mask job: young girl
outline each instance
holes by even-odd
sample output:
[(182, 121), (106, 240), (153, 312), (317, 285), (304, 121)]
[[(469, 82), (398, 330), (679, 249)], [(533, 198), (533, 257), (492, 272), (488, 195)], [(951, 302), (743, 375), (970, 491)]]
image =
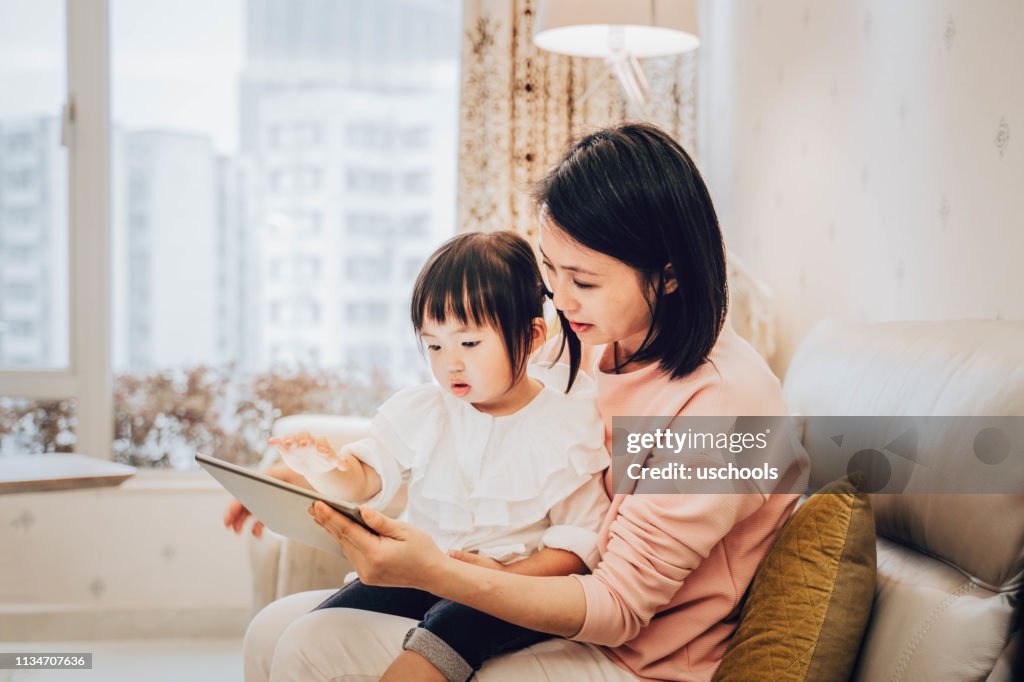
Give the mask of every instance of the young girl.
[[(531, 575), (564, 575), (587, 572), (597, 564), (597, 530), (609, 503), (599, 474), (608, 466), (603, 424), (595, 405), (593, 380), (578, 373), (580, 348), (569, 330), (570, 365), (527, 366), (529, 357), (547, 338), (542, 309), (546, 291), (530, 244), (512, 232), (462, 234), (448, 241), (430, 258), (415, 283), (411, 309), (413, 326), (426, 348), (437, 384), (402, 390), (379, 407), (370, 437), (342, 447), (338, 453), (325, 438), (305, 434), (281, 440), (272, 439), (287, 464), (323, 493), (380, 509), (389, 503), (403, 482), (408, 483), (408, 501), (403, 518), (427, 533), (444, 551), (473, 553), (502, 564), (505, 570)], [(462, 657), (441, 671), (449, 679), (468, 679), (487, 658), (550, 638), (420, 590), (368, 586), (355, 579), (316, 608), (347, 607), (419, 619), (421, 624), (406, 635), (404, 647), (437, 662), (437, 653), (452, 649)]]

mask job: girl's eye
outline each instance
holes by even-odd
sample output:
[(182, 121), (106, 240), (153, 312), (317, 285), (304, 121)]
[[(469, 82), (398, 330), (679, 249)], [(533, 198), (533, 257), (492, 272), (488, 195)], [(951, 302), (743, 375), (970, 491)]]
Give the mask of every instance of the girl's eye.
[(543, 267), (547, 270), (551, 271), (555, 270), (552, 264), (546, 261), (543, 262)]
[(462, 346), (468, 348), (473, 348), (479, 345), (480, 341), (468, 341), (462, 343)]
[(588, 284), (573, 280), (573, 284), (580, 289), (591, 289), (596, 286), (592, 284)]
[(440, 345), (434, 344), (428, 344), (427, 347), (428, 351), (435, 352), (439, 351), (440, 349)]

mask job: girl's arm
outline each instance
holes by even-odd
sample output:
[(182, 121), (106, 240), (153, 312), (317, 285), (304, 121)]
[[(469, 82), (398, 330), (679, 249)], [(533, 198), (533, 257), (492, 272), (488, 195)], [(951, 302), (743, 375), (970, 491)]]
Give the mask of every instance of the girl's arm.
[(597, 545), (597, 531), (610, 505), (603, 484), (603, 472), (595, 474), (582, 486), (552, 506), (548, 513), (548, 519), (551, 525), (544, 533), (540, 542), (541, 549), (525, 559), (505, 565), (485, 556), (459, 551), (448, 552), (452, 557), (475, 565), (523, 575), (542, 576), (559, 576), (588, 573), (601, 560)]
[(355, 457), (349, 455), (333, 460), (337, 467), (325, 473), (307, 475), (310, 481), (316, 489), (327, 494), (331, 494), (356, 503), (361, 503), (365, 502), (377, 494), (381, 489), (381, 480), (376, 470)]
[(579, 556), (572, 552), (560, 549), (546, 547), (522, 560), (508, 564), (503, 564), (493, 559), (473, 553), (456, 550), (449, 551), (449, 556), (460, 561), (482, 567), (521, 575), (540, 576), (563, 576), (589, 572), (589, 568)]

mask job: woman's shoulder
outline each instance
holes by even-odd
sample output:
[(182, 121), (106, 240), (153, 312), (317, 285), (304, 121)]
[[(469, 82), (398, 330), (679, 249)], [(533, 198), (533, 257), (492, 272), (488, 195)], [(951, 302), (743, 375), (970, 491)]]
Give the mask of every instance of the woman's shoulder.
[(710, 414), (727, 415), (784, 415), (788, 413), (783, 397), (781, 384), (766, 362), (749, 343), (737, 334), (729, 324), (725, 325), (708, 360), (693, 373), (697, 374), (693, 397), (683, 411), (699, 414), (707, 413), (697, 410), (711, 408)]

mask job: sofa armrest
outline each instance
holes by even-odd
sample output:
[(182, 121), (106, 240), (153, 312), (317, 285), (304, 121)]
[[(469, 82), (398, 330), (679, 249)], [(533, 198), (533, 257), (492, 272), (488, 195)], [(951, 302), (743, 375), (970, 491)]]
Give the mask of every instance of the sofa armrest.
[(347, 573), (352, 570), (351, 564), (344, 558), (299, 542), (265, 529), (260, 539), (250, 535), (249, 542), (250, 563), (253, 575), (253, 591), (252, 606), (254, 615), (271, 602), (288, 595), (305, 591), (341, 587)]
[[(261, 538), (249, 537), (250, 564), (253, 576), (253, 614), (271, 602), (293, 593), (312, 590), (341, 587), (346, 574), (352, 570), (351, 564), (344, 558), (304, 544), (265, 529)], [(272, 426), (272, 435), (278, 437), (305, 432), (326, 438), (335, 448), (366, 436), (370, 429), (370, 420), (366, 418), (325, 415), (301, 414), (279, 418)], [(404, 486), (385, 510), (385, 514), (396, 516), (404, 509), (406, 497)], [(277, 448), (267, 447), (261, 463), (262, 469), (278, 460)]]

